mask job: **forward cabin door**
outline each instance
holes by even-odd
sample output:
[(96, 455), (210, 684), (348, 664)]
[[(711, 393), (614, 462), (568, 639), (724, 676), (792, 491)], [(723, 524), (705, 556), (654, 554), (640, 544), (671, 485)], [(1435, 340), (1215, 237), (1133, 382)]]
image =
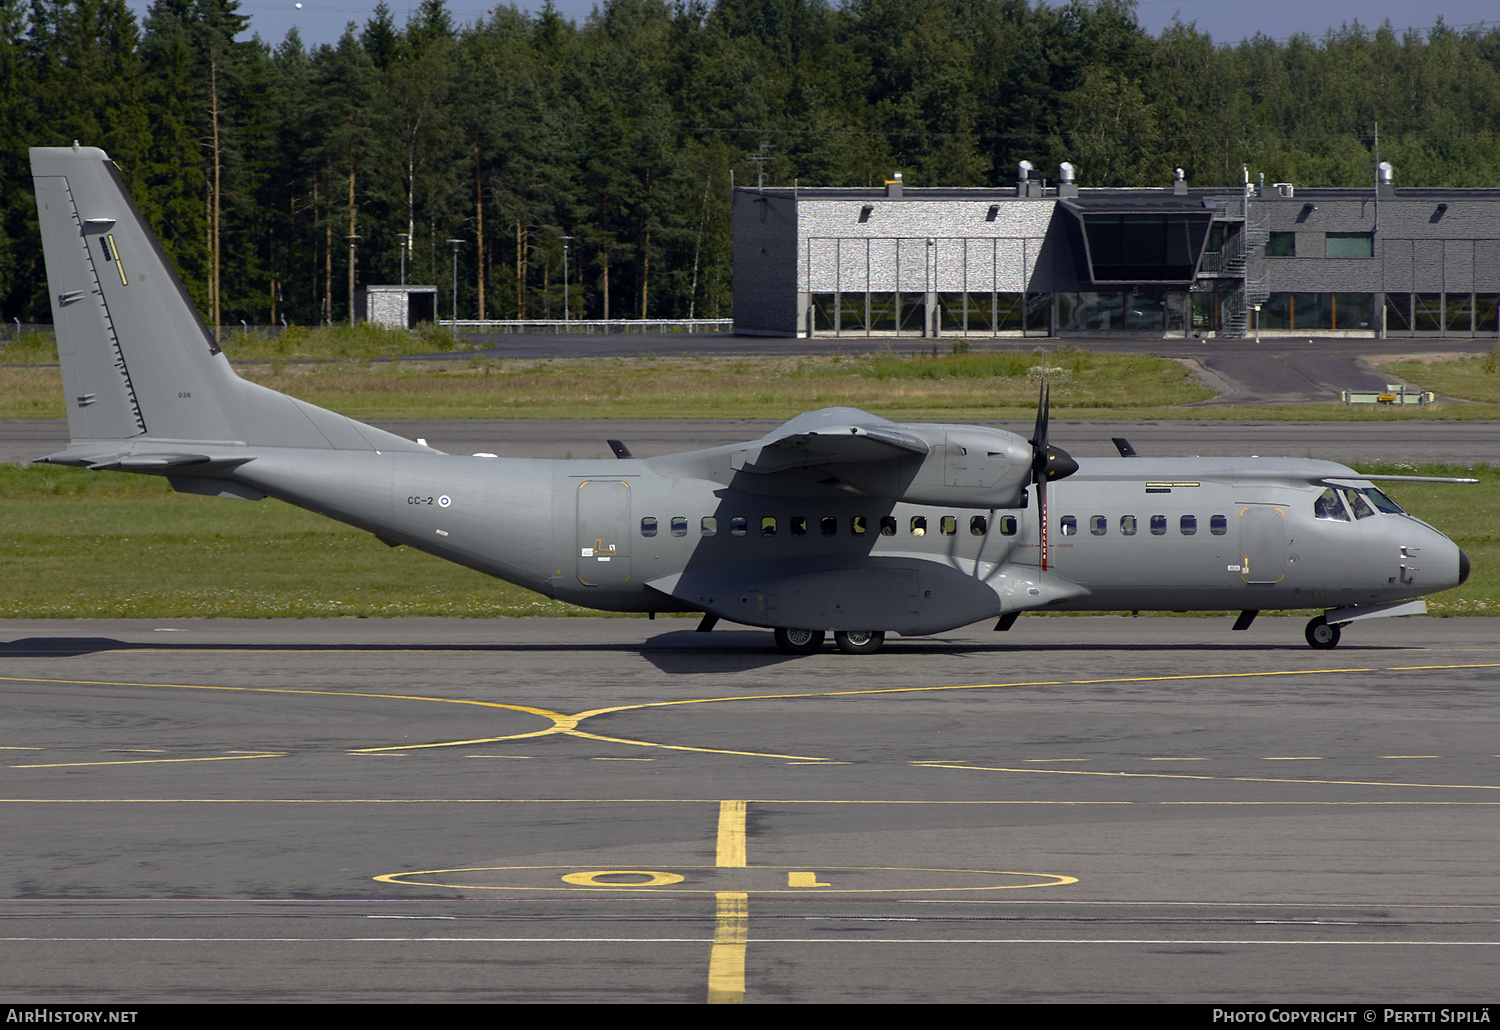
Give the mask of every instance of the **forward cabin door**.
[(1239, 526), (1241, 549), (1241, 579), (1248, 585), (1269, 586), (1280, 582), (1286, 577), (1289, 553), (1289, 533), (1285, 505), (1252, 503), (1239, 505)]
[(631, 577), (630, 549), (631, 533), (631, 493), (629, 483), (621, 480), (584, 480), (578, 488), (576, 543), (578, 556), (577, 575), (581, 584), (593, 586), (611, 586), (625, 584)]

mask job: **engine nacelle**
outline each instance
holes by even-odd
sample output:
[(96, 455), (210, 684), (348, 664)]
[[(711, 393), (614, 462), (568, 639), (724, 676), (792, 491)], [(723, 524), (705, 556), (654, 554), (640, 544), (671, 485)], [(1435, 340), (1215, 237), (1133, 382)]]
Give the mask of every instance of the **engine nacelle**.
[(901, 433), (918, 438), (928, 446), (926, 455), (910, 454), (878, 462), (841, 464), (830, 470), (838, 480), (867, 494), (911, 503), (985, 509), (1021, 507), (1030, 482), (1033, 448), (1029, 441), (1005, 430), (960, 425), (902, 424), (897, 427)]

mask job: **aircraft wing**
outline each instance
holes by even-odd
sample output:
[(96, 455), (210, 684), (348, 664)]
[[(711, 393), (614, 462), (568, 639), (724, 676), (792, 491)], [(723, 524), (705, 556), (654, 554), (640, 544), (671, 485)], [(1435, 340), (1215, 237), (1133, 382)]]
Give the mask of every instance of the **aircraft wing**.
[(887, 420), (853, 408), (833, 408), (811, 413), (789, 421), (767, 437), (754, 461), (744, 466), (745, 472), (771, 474), (791, 469), (852, 463), (861, 464), (910, 457), (925, 457), (930, 449), (927, 441)]

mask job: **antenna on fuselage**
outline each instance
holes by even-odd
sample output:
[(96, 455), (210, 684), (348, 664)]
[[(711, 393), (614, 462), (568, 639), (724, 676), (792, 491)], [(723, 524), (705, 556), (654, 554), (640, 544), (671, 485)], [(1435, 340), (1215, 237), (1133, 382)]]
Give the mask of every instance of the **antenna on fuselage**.
[(617, 459), (628, 459), (633, 457), (629, 449), (621, 440), (615, 439), (607, 439), (606, 442), (609, 446)]

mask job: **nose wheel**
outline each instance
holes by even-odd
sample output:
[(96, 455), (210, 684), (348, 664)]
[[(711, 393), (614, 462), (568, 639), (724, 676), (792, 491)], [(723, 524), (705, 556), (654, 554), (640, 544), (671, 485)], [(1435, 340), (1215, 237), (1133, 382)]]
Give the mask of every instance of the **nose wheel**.
[(1339, 625), (1329, 625), (1324, 616), (1318, 616), (1310, 621), (1306, 627), (1305, 636), (1308, 643), (1313, 649), (1331, 649), (1337, 646), (1341, 637), (1341, 629)]

